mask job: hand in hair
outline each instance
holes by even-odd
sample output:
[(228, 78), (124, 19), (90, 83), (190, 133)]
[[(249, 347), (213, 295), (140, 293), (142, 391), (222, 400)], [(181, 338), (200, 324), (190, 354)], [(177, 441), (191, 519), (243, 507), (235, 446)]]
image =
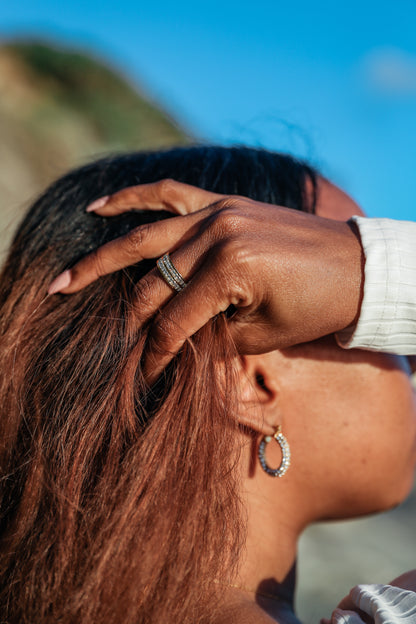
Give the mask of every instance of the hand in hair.
[(165, 283), (156, 267), (139, 282), (137, 298), (138, 323), (152, 322), (145, 371), (154, 378), (180, 349), (185, 341), (216, 315), (234, 306), (235, 312), (228, 324), (240, 353), (261, 353), (311, 340), (343, 329), (356, 321), (360, 308), (362, 271), (362, 251), (359, 239), (349, 224), (235, 196), (220, 195), (170, 180), (163, 181), (128, 188), (92, 203), (87, 210), (101, 216), (110, 217), (135, 209), (170, 211), (179, 216), (138, 227), (126, 235), (104, 245), (54, 280), (49, 289), (50, 295), (59, 292), (66, 294), (77, 292), (101, 276), (121, 269), (145, 259), (157, 258), (169, 251), (174, 265), (188, 283), (187, 287), (177, 294)]

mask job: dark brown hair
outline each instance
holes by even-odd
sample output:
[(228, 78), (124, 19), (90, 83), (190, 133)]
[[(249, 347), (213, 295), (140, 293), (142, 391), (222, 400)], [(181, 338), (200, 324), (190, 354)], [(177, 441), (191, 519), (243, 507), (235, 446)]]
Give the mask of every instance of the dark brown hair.
[(129, 154), (101, 160), (71, 173), (54, 183), (30, 209), (15, 237), (1, 278), (0, 387), (0, 620), (12, 624), (76, 623), (83, 624), (193, 623), (210, 621), (215, 611), (215, 578), (232, 578), (245, 534), (238, 497), (234, 435), (237, 393), (231, 367), (220, 366), (236, 356), (223, 314), (212, 321), (188, 342), (153, 389), (145, 388), (140, 365), (148, 328), (136, 326), (134, 304), (140, 278), (155, 264), (146, 262), (103, 278), (76, 295), (46, 297), (46, 290), (53, 277), (92, 250), (143, 222), (170, 216), (142, 211), (107, 220), (84, 212), (91, 200), (130, 185), (171, 177), (221, 193), (235, 193), (300, 209), (305, 206), (305, 178), (315, 181), (313, 170), (287, 156), (246, 148), (195, 147), (152, 153)]

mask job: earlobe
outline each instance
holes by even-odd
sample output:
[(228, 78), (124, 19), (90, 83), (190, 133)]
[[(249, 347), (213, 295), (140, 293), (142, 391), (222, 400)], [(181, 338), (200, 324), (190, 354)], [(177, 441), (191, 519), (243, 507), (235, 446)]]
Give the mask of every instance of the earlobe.
[(241, 380), (241, 408), (239, 412), (238, 419), (241, 425), (245, 426), (263, 435), (273, 435), (279, 422), (278, 389), (278, 384), (267, 365), (267, 354), (263, 355), (247, 355), (241, 357), (240, 382)]

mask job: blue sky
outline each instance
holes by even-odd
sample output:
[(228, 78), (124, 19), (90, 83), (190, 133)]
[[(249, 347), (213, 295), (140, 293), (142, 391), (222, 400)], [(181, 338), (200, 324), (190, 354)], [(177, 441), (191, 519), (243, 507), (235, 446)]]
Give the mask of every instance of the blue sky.
[(416, 166), (416, 4), (415, 0), (326, 2), (298, 2), (226, 0), (194, 1), (89, 0), (60, 3), (50, 0), (20, 0), (19, 3), (2, 2), (0, 6), (0, 38), (16, 35), (41, 35), (65, 44), (74, 44), (96, 53), (121, 70), (137, 84), (141, 85), (185, 126), (204, 140), (228, 144), (241, 142), (290, 152), (308, 159), (353, 195), (370, 215), (416, 220), (416, 198), (413, 190)]

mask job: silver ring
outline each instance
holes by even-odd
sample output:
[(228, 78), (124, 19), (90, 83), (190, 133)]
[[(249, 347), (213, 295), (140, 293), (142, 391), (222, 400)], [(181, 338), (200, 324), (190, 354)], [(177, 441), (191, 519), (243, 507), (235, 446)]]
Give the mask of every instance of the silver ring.
[(169, 286), (178, 292), (184, 289), (187, 285), (182, 276), (177, 270), (174, 266), (169, 257), (169, 253), (167, 253), (157, 260), (157, 266), (163, 278)]

